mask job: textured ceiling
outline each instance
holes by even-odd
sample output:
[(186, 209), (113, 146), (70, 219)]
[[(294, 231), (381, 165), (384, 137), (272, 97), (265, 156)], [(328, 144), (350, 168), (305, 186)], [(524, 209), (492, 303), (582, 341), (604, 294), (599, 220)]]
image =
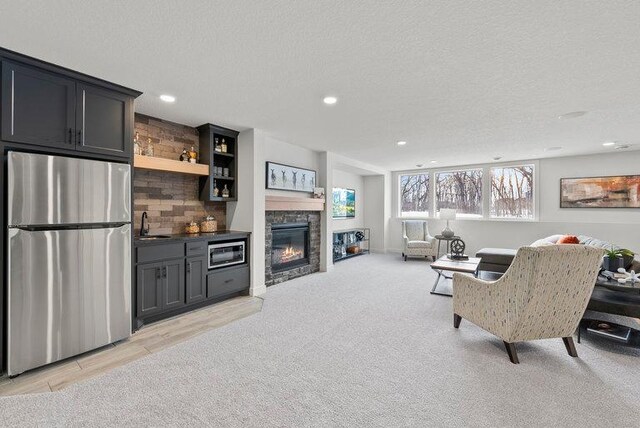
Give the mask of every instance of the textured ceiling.
[[(329, 150), (389, 169), (411, 168), (437, 159), (437, 166), (486, 162), (499, 155), (505, 160), (604, 152), (601, 142), (616, 139), (640, 149), (640, 1), (369, 1), (243, 1), (1, 1), (0, 6), (0, 46), (4, 47), (144, 91), (136, 106), (139, 112), (194, 126), (208, 121), (239, 129), (260, 128), (283, 140), (317, 150)], [(588, 110), (587, 116), (559, 121), (558, 115), (577, 110)], [(158, 94), (171, 93), (179, 99), (172, 106), (159, 102)], [(320, 100), (329, 93), (340, 97), (336, 106), (326, 107)], [(408, 145), (398, 149), (396, 140), (408, 140)], [(562, 151), (544, 152), (551, 146), (562, 146)]]

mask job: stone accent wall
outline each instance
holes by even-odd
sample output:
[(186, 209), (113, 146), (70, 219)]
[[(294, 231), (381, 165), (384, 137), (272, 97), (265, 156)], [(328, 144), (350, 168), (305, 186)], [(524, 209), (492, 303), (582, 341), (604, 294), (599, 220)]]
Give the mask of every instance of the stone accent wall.
[[(191, 175), (149, 170), (134, 169), (134, 234), (139, 234), (142, 211), (147, 211), (151, 234), (160, 234), (183, 233), (186, 223), (193, 221), (199, 222), (208, 215), (214, 215), (218, 223), (218, 230), (226, 229), (226, 204), (222, 202), (204, 202), (199, 199), (199, 177)], [(145, 148), (150, 137), (154, 147), (154, 156), (177, 161), (184, 147), (188, 150), (192, 145), (199, 153), (198, 131), (194, 128), (143, 115), (135, 114), (135, 132), (139, 132), (139, 140)]]
[[(320, 212), (310, 211), (266, 211), (265, 216), (265, 285), (269, 286), (319, 271), (320, 267), (320, 257), (321, 233)], [(300, 266), (290, 270), (273, 273), (271, 269), (272, 224), (287, 223), (297, 223), (300, 222), (309, 222), (309, 257), (310, 263), (305, 266)]]

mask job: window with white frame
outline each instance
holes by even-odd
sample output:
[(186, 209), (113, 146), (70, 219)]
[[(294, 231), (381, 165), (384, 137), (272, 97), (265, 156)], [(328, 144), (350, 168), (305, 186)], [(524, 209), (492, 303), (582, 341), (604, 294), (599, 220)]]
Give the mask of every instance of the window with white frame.
[(497, 218), (532, 219), (535, 217), (534, 208), (534, 164), (525, 165), (493, 167), (490, 169), (491, 181), (491, 192), (490, 217)]
[(400, 217), (412, 217), (417, 216), (419, 217), (428, 216), (429, 212), (429, 173), (422, 174), (412, 174), (400, 175), (399, 180)]
[(483, 196), (482, 187), (483, 169), (468, 169), (462, 170), (439, 172), (435, 172), (435, 209), (438, 213), (442, 208), (449, 209), (455, 209), (458, 217), (482, 217), (483, 213)]

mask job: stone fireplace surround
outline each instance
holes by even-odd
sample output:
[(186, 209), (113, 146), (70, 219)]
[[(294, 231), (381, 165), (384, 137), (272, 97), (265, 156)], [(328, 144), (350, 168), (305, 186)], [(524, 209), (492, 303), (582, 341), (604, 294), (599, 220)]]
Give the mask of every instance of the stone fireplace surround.
[[(314, 211), (266, 211), (265, 216), (265, 285), (269, 286), (319, 271), (320, 267), (321, 224), (320, 217), (320, 212)], [(309, 264), (284, 271), (272, 272), (271, 266), (272, 234), (272, 224), (293, 223), (300, 223), (303, 222), (309, 222)]]

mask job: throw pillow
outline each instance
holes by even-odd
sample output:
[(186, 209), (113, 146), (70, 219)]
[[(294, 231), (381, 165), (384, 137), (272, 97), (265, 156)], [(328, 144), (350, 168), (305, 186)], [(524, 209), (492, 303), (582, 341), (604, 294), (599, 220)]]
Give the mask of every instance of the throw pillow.
[(580, 243), (579, 239), (575, 236), (571, 235), (563, 235), (557, 242), (557, 244), (578, 244)]

